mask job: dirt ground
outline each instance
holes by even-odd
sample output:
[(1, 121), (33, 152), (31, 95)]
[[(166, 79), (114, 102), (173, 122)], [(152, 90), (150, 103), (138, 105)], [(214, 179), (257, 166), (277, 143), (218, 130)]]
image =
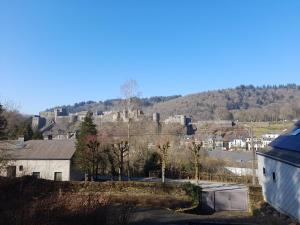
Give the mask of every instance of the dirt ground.
[(176, 212), (171, 210), (155, 208), (137, 208), (133, 214), (131, 221), (131, 225), (191, 225), (195, 224), (195, 225), (215, 222), (220, 225), (223, 224), (233, 224), (240, 225), (238, 224), (259, 225), (287, 225), (291, 224), (295, 225), (298, 223), (288, 222), (284, 221), (279, 218), (273, 217), (253, 217), (250, 213), (246, 212), (219, 212), (212, 215), (199, 215), (184, 213)]

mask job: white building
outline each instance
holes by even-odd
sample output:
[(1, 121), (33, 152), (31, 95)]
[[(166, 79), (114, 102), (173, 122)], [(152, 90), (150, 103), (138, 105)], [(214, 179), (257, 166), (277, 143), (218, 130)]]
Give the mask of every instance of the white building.
[(260, 184), (262, 185), (264, 200), (282, 213), (298, 219), (300, 222), (300, 122), (298, 122), (291, 132), (281, 135), (271, 143), (272, 149), (265, 152), (257, 152), (258, 164), (258, 175)]
[(269, 134), (264, 134), (263, 133), (262, 138), (269, 139), (273, 139), (273, 140), (277, 138), (278, 136), (279, 138), (279, 134), (275, 133), (267, 133)]
[(246, 141), (242, 139), (233, 139), (233, 140), (229, 142), (229, 149), (241, 149), (246, 148)]
[(1, 143), (2, 148), (6, 145), (5, 152), (6, 164), (4, 169), (2, 169), (1, 174), (3, 176), (14, 177), (18, 177), (26, 175), (34, 176), (38, 178), (61, 181), (77, 180), (82, 178), (81, 174), (72, 169), (71, 161), (75, 152), (75, 144), (74, 140), (31, 140), (31, 141), (15, 143)]

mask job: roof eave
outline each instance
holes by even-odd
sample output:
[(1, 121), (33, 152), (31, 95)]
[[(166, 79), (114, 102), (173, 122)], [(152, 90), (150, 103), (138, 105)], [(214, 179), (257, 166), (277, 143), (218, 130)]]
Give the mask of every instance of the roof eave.
[(300, 164), (298, 164), (282, 159), (282, 158), (267, 154), (268, 153), (257, 152), (257, 155), (259, 155), (269, 158), (279, 161), (284, 163), (295, 167), (300, 168)]

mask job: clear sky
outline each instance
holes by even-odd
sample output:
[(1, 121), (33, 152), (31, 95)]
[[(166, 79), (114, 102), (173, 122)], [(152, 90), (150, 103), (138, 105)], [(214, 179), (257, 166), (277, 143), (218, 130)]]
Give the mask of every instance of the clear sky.
[(186, 94), (221, 88), (234, 87), (241, 84), (252, 84), (256, 85), (273, 84), (300, 83), (300, 0), (294, 0), (148, 0), (108, 0), (104, 1), (76, 0), (35, 0), (0, 0), (0, 99), (9, 99), (20, 105), (21, 113), (36, 113), (49, 107), (89, 100), (96, 101), (120, 97), (120, 85), (129, 79), (137, 80), (143, 97), (162, 95)]

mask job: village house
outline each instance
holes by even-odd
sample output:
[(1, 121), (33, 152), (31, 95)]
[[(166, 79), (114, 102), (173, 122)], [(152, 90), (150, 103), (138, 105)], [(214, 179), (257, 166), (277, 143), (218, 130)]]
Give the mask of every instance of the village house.
[(222, 149), (223, 151), (224, 146), (223, 137), (219, 135), (217, 135), (216, 137), (215, 135), (214, 142), (215, 143), (214, 146), (217, 150), (218, 149)]
[(300, 222), (300, 193), (299, 189), (300, 173), (300, 121), (295, 124), (293, 128), (277, 138), (270, 145), (270, 149), (263, 152), (257, 152), (258, 164), (258, 173), (259, 181), (262, 187), (263, 191), (264, 200), (274, 207), (281, 213), (286, 214), (299, 220)]
[(74, 140), (32, 140), (24, 142), (20, 140), (18, 141), (1, 142), (1, 147), (6, 162), (3, 170), (2, 168), (1, 174), (2, 176), (13, 177), (18, 177), (28, 175), (43, 179), (61, 181), (80, 180), (83, 178), (83, 174), (75, 170), (72, 166), (72, 161), (75, 151), (75, 144)]
[(233, 140), (229, 141), (228, 145), (229, 143), (229, 149), (232, 150), (236, 150), (245, 149), (246, 147), (246, 141), (244, 139), (240, 138), (234, 138), (236, 139), (231, 139)]

